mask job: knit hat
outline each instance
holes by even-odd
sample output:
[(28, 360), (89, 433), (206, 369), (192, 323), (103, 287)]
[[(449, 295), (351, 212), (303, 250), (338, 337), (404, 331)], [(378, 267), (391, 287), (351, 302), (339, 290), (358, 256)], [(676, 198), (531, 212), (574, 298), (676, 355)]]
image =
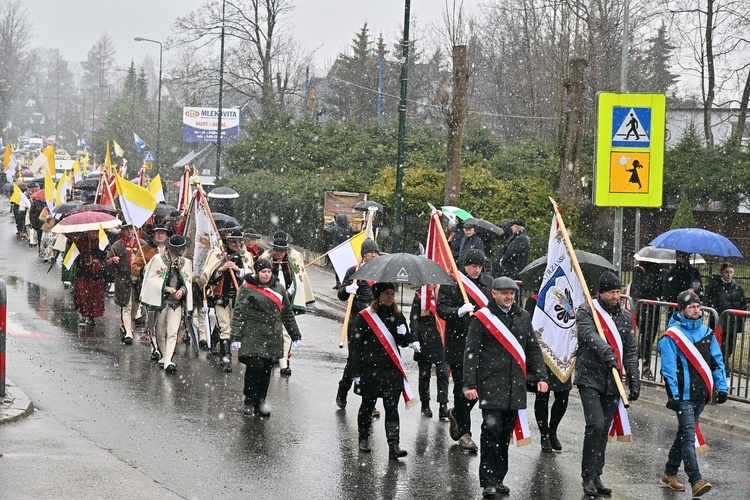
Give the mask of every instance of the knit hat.
[(478, 249), (472, 249), (468, 250), (464, 259), (464, 266), (471, 265), (479, 265), (484, 267), (485, 263), (485, 255), (483, 251)]
[(380, 283), (375, 283), (372, 287), (374, 298), (377, 300), (382, 293), (386, 290), (396, 290), (396, 287), (394, 283), (386, 282), (378, 282)]
[(362, 242), (361, 247), (361, 256), (364, 256), (366, 253), (374, 251), (375, 252), (380, 253), (378, 245), (373, 239), (367, 238)]
[(500, 277), (494, 279), (492, 283), (492, 290), (514, 290), (518, 292), (519, 288), (516, 282), (508, 277), (504, 276)]
[(601, 293), (617, 289), (617, 290), (621, 289), (621, 283), (619, 278), (613, 273), (609, 271), (605, 271), (601, 276), (599, 280), (599, 293)]
[(263, 258), (261, 258), (256, 261), (254, 265), (254, 269), (256, 273), (256, 274), (265, 269), (272, 269), (272, 264), (270, 260)]
[(690, 304), (696, 303), (700, 304), (700, 297), (694, 292), (690, 290), (685, 290), (678, 295), (677, 300), (678, 307), (678, 311), (682, 311), (687, 308)]

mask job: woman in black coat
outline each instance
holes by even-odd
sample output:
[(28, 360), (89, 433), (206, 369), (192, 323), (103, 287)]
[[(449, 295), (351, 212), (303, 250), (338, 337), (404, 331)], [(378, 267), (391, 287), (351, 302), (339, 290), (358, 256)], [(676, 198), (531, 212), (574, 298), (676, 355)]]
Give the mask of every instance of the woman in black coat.
[[(429, 285), (417, 291), (412, 305), (410, 317), (410, 328), (420, 344), (420, 351), (414, 353), (414, 360), (418, 362), (419, 372), (419, 397), (422, 404), (421, 414), (430, 419), (433, 415), (430, 405), (430, 381), (433, 364), (435, 368), (437, 383), (437, 400), (439, 404), (439, 419), (448, 420), (448, 393), (449, 387), (448, 366), (445, 360), (445, 347), (436, 323), (435, 308), (436, 291), (434, 285)], [(423, 300), (431, 302), (423, 307)]]
[[(711, 278), (707, 294), (708, 305), (716, 310), (719, 315), (728, 309), (747, 310), (747, 302), (743, 288), (733, 279), (734, 273), (734, 268), (729, 262), (723, 262), (720, 267), (720, 275)], [(744, 316), (728, 315), (722, 325), (723, 333), (721, 346), (726, 364), (733, 354), (736, 335), (744, 330)], [(713, 317), (710, 318), (709, 328), (715, 328)]]
[[(407, 452), (399, 448), (399, 431), (400, 423), (398, 409), (399, 398), (405, 390), (405, 377), (397, 363), (401, 360), (398, 346), (405, 347), (411, 344), (415, 350), (419, 350), (419, 346), (408, 331), (405, 318), (395, 303), (395, 285), (391, 283), (377, 283), (372, 287), (375, 299), (368, 308), (361, 311), (354, 320), (352, 338), (350, 344), (349, 364), (354, 378), (355, 390), (363, 398), (358, 414), (359, 450), (363, 452), (370, 452), (369, 436), (372, 423), (372, 412), (378, 398), (382, 398), (385, 411), (385, 427), (389, 450), (389, 457), (395, 459), (405, 457)], [(385, 342), (392, 346), (396, 361), (391, 357), (373, 328), (374, 323), (376, 328), (385, 327), (379, 330)]]

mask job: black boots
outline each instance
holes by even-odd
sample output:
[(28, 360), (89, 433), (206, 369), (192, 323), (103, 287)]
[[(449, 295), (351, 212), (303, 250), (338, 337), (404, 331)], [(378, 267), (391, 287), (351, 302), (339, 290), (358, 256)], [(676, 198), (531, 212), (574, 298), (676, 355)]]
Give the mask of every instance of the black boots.
[(557, 451), (561, 451), (562, 447), (561, 443), (558, 438), (556, 433), (556, 429), (554, 429), (550, 428), (549, 435), (550, 444), (552, 449), (553, 450)]
[(602, 483), (600, 478), (597, 475), (597, 477), (585, 479), (583, 481), (583, 489), (584, 495), (589, 496), (597, 497), (602, 496), (610, 496), (612, 491), (611, 489), (607, 487)]
[(598, 476), (594, 479), (594, 484), (599, 495), (606, 496), (612, 495), (611, 494), (612, 490), (604, 485), (601, 480)]
[(541, 447), (543, 452), (548, 453), (552, 453), (553, 449), (551, 444), (551, 440), (549, 435), (543, 435), (545, 434), (541, 435)]
[(429, 401), (422, 401), (421, 415), (428, 418), (432, 418), (433, 417), (433, 413), (429, 405)]
[(439, 419), (445, 421), (449, 419), (448, 412), (448, 407), (446, 403), (441, 403), (439, 407)]
[(393, 459), (397, 459), (402, 458), (407, 456), (407, 451), (400, 449), (399, 445), (397, 444), (392, 444), (394, 445), (389, 445), (389, 458)]
[(220, 368), (224, 371), (228, 373), (232, 373), (232, 367), (231, 360), (232, 358), (230, 344), (230, 339), (221, 339), (220, 342)]
[(386, 435), (389, 446), (389, 458), (394, 459), (402, 458), (407, 456), (407, 452), (399, 447), (399, 422), (386, 422), (385, 427)]
[(367, 434), (363, 435), (365, 436), (359, 439), (359, 451), (366, 453), (370, 453), (371, 451), (370, 445), (369, 442), (369, 438)]

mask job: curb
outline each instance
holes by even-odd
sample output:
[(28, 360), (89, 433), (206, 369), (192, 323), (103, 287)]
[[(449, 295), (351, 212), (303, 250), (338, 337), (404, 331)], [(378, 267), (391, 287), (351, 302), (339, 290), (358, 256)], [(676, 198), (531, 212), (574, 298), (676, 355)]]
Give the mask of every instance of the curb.
[(0, 425), (17, 421), (30, 416), (34, 411), (34, 405), (25, 393), (8, 379), (6, 379), (6, 394), (2, 401), (0, 408)]

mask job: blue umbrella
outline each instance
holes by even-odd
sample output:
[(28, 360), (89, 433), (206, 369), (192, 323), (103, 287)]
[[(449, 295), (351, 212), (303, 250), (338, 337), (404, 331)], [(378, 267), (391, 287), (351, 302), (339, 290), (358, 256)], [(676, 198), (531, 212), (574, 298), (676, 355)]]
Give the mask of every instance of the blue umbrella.
[(658, 248), (668, 248), (687, 253), (698, 253), (714, 255), (724, 257), (742, 257), (742, 255), (736, 246), (726, 237), (713, 232), (698, 228), (685, 228), (667, 231), (654, 239), (648, 244)]

